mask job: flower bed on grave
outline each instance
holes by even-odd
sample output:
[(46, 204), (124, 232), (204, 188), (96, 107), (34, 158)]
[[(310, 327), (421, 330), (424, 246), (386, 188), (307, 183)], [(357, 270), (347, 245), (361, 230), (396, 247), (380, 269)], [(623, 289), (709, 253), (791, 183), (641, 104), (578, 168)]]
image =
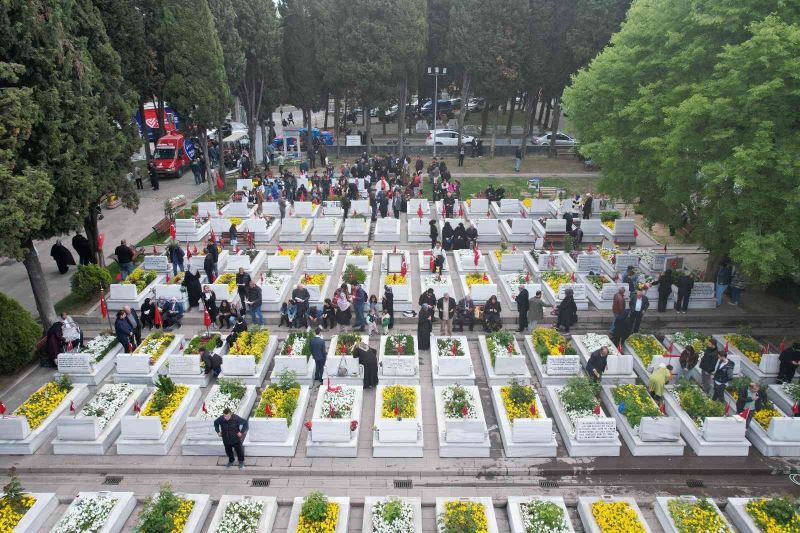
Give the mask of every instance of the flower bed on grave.
[(194, 500), (180, 496), (173, 491), (169, 486), (165, 484), (158, 493), (145, 500), (143, 509), (139, 516), (137, 531), (161, 531), (175, 533), (183, 532), (195, 504)]
[(423, 293), (430, 288), (435, 290), (437, 288), (449, 288), (451, 284), (448, 276), (440, 274), (436, 274), (432, 275), (426, 276), (421, 276), (421, 285)]
[(181, 285), (183, 281), (185, 274), (185, 272), (179, 272), (173, 276), (169, 276), (167, 273), (168, 279), (165, 280), (168, 285)]
[(684, 330), (686, 331), (676, 332), (672, 337), (672, 341), (677, 344), (685, 348), (690, 345), (694, 348), (697, 354), (701, 354), (711, 339), (711, 336), (702, 334), (692, 330)]
[(381, 416), (388, 419), (395, 418), (400, 419), (417, 417), (416, 406), (416, 390), (413, 386), (399, 385), (390, 385), (383, 388), (381, 404)]
[(573, 276), (570, 274), (552, 271), (551, 271), (541, 273), (541, 281), (549, 286), (554, 294), (558, 294), (561, 286), (565, 284), (574, 283)]
[(538, 327), (533, 332), (531, 335), (532, 344), (543, 364), (547, 363), (548, 357), (554, 356), (555, 357), (566, 355), (576, 355), (575, 349), (567, 339), (555, 329)]
[(35, 430), (60, 404), (73, 388), (72, 384), (66, 376), (62, 376), (59, 380), (50, 381), (41, 387), (27, 398), (13, 413), (13, 415), (26, 418), (30, 430)]
[(266, 509), (266, 502), (248, 498), (244, 498), (228, 503), (225, 507), (223, 514), (215, 530), (215, 533), (256, 533), (262, 516)]
[(342, 281), (349, 285), (353, 285), (357, 282), (361, 284), (365, 283), (367, 276), (367, 274), (365, 270), (353, 264), (347, 264), (344, 271), (342, 275)]
[(371, 511), (372, 517), (371, 524), (373, 533), (415, 533), (414, 518), (414, 512), (412, 504), (405, 500), (397, 497), (386, 497), (378, 500), (372, 507)]
[(316, 285), (320, 287), (324, 286), (327, 279), (327, 275), (323, 273), (316, 273), (314, 274), (305, 274), (301, 279), (301, 283), (305, 285)]
[(149, 356), (151, 366), (158, 362), (175, 338), (175, 334), (159, 332), (153, 332), (146, 337), (133, 353), (136, 355), (145, 355)]
[(141, 294), (144, 289), (157, 278), (158, 274), (156, 271), (144, 269), (140, 267), (134, 270), (126, 279), (121, 281), (121, 284), (132, 284), (136, 286), (137, 293)]
[(242, 400), (245, 396), (246, 388), (241, 381), (233, 379), (220, 378), (217, 383), (218, 386), (210, 397), (206, 399), (203, 405), (204, 407), (198, 415), (201, 420), (213, 420), (222, 415), (225, 409), (230, 409), (232, 413), (236, 413)]
[(456, 384), (445, 387), (442, 391), (442, 397), (444, 405), (444, 413), (446, 418), (462, 420), (463, 419), (477, 419), (477, 413), (475, 405), (476, 400), (470, 391), (464, 387)]
[(622, 501), (595, 501), (591, 506), (592, 515), (594, 518), (602, 533), (646, 533), (646, 529), (639, 519), (638, 515), (633, 507), (626, 502)]
[(298, 404), (301, 389), (299, 384), (292, 379), (286, 381), (282, 380), (278, 383), (272, 383), (262, 391), (259, 403), (253, 415), (254, 418), (285, 418), (287, 426), (291, 426), (292, 418)]
[(281, 256), (286, 256), (290, 258), (290, 261), (293, 265), (300, 251), (299, 249), (286, 249), (282, 248), (276, 252), (276, 255)]
[[(401, 334), (393, 334), (388, 336), (387, 335), (384, 351), (385, 355), (404, 356), (409, 356), (416, 355), (414, 348), (414, 340), (411, 335)], [(341, 339), (343, 335), (339, 335), (339, 339)], [(337, 347), (337, 354), (338, 352), (338, 345)]]
[(761, 530), (766, 533), (797, 533), (800, 529), (800, 516), (794, 503), (789, 498), (781, 497), (775, 497), (771, 498), (766, 498), (754, 499), (748, 502), (744, 508), (747, 513)]
[(231, 272), (221, 274), (214, 282), (214, 285), (223, 285), (227, 287), (228, 293), (232, 295), (237, 293), (237, 289), (236, 274)]
[(570, 531), (564, 511), (558, 504), (550, 501), (538, 499), (535, 499), (528, 502), (522, 502), (519, 506), (525, 533), (569, 533)]
[(363, 256), (367, 257), (367, 260), (370, 261), (373, 259), (374, 252), (371, 248), (365, 247), (359, 245), (355, 245), (352, 250), (348, 251), (348, 255), (353, 256)]
[(407, 282), (407, 278), (401, 274), (391, 273), (393, 274), (386, 274), (384, 282), (386, 285), (405, 285)]
[(12, 474), (11, 482), (4, 487), (4, 494), (0, 501), (0, 532), (7, 533), (13, 532), (16, 527), (26, 514), (36, 503), (36, 499), (33, 495), (25, 493), (16, 476)]
[(726, 342), (731, 346), (737, 349), (746, 357), (756, 365), (760, 365), (762, 354), (762, 347), (759, 342), (747, 335), (735, 334), (727, 334), (723, 336)]
[(636, 333), (627, 338), (626, 343), (634, 350), (636, 357), (637, 355), (646, 369), (650, 364), (655, 356), (660, 356), (664, 354), (664, 347), (656, 338), (648, 334), (642, 334)]
[(537, 395), (535, 389), (530, 385), (524, 385), (512, 380), (511, 385), (505, 385), (500, 387), (500, 394), (510, 423), (513, 423), (515, 419), (533, 419), (544, 418), (544, 414), (537, 408)]
[(156, 389), (147, 401), (141, 411), (141, 416), (154, 416), (159, 418), (162, 429), (166, 429), (174, 414), (189, 391), (189, 387), (182, 385), (175, 385), (173, 381), (167, 376), (163, 375), (159, 375), (156, 380)]
[(98, 363), (110, 352), (116, 347), (118, 342), (115, 336), (107, 334), (100, 334), (88, 342), (85, 347), (81, 348), (78, 352), (89, 354), (90, 361), (93, 363)]
[(612, 262), (616, 256), (623, 252), (617, 247), (611, 248), (600, 247), (598, 251), (600, 254), (602, 259), (609, 263), (613, 263)]
[(455, 338), (437, 338), (438, 357), (463, 357), (465, 354), (461, 341)]
[(466, 284), (469, 289), (474, 285), (484, 285), (491, 284), (487, 274), (485, 273), (474, 273), (466, 274), (465, 279)]
[(336, 347), (334, 353), (336, 355), (352, 355), (355, 345), (361, 341), (361, 335), (357, 333), (344, 333), (337, 335)]
[(82, 408), (79, 414), (85, 417), (95, 417), (97, 420), (97, 426), (100, 433), (104, 429), (110, 419), (114, 417), (122, 407), (133, 391), (133, 388), (128, 383), (121, 383), (117, 384), (110, 384), (99, 390), (92, 400)]
[(304, 356), (307, 360), (311, 357), (310, 345), (310, 341), (313, 337), (313, 332), (291, 332), (287, 338), (279, 355), (284, 356)]
[(782, 386), (784, 392), (794, 404), (798, 404), (800, 401), (800, 384), (794, 383), (784, 383)]
[(619, 409), (621, 414), (623, 414), (632, 428), (638, 428), (643, 417), (660, 417), (664, 416), (657, 405), (643, 385), (634, 384), (618, 385), (612, 389), (613, 398)]
[[(768, 432), (770, 422), (774, 418), (787, 417), (783, 413), (778, 410), (772, 402), (767, 397), (767, 386), (762, 386), (761, 391), (762, 399), (761, 408), (754, 413), (752, 418), (751, 423), (755, 422), (763, 428), (764, 432)], [(738, 378), (734, 378), (726, 387), (726, 391), (734, 401), (738, 401), (739, 397), (739, 391), (743, 388), (748, 387), (751, 381), (750, 377), (743, 376)]]
[(709, 417), (721, 417), (725, 415), (724, 405), (709, 398), (696, 383), (690, 382), (687, 380), (681, 380), (671, 391), (681, 407), (686, 413), (698, 428), (701, 427), (705, 419)]
[(576, 423), (578, 419), (585, 418), (607, 418), (600, 408), (597, 398), (598, 384), (585, 377), (576, 377), (570, 379), (564, 387), (557, 389), (557, 395), (563, 406), (570, 425), (570, 434), (574, 437)]
[(260, 362), (266, 348), (269, 342), (270, 337), (270, 333), (268, 329), (260, 329), (253, 331), (253, 330), (242, 332), (231, 347), (226, 355), (233, 356), (254, 356), (256, 365)]
[(311, 492), (304, 498), (300, 512), (299, 519), (295, 533), (336, 533), (339, 514), (339, 504), (334, 502), (329, 501), (327, 497), (320, 492)]
[(322, 403), (320, 413), (320, 418), (334, 420), (349, 418), (352, 415), (356, 397), (356, 389), (349, 386), (338, 386), (340, 387), (324, 389)]
[(521, 357), (522, 355), (516, 347), (514, 335), (509, 331), (505, 330), (501, 330), (496, 332), (486, 335), (486, 343), (492, 366), (494, 367), (499, 357)]
[(442, 514), (437, 519), (439, 527), (439, 531), (451, 532), (488, 533), (489, 528), (486, 508), (483, 503), (474, 501), (458, 500), (451, 500), (444, 502)]
[(667, 505), (667, 509), (674, 523), (678, 533), (730, 533), (731, 531), (725, 520), (719, 513), (713, 504), (706, 499), (686, 500), (679, 498), (671, 498)]
[(276, 275), (271, 271), (273, 270), (269, 270), (261, 276), (260, 281), (261, 284), (270, 286), (279, 296), (286, 281), (286, 278), (282, 276)]
[(117, 503), (118, 499), (108, 495), (100, 493), (90, 496), (82, 496), (74, 503), (51, 531), (51, 533), (73, 533), (77, 531), (101, 531), (105, 525), (110, 515)]
[(222, 340), (220, 334), (214, 334), (207, 337), (203, 334), (194, 336), (189, 342), (184, 351), (186, 355), (200, 354), (201, 350), (206, 349), (209, 353), (214, 351), (217, 347), (218, 341)]

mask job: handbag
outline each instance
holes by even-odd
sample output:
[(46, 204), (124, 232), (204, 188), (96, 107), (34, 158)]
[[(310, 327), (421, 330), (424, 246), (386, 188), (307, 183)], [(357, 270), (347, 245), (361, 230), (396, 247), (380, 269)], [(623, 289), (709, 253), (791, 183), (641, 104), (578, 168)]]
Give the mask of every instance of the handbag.
[(348, 376), (348, 370), (345, 364), (344, 363), (344, 356), (342, 356), (339, 363), (337, 370), (337, 376), (340, 377), (344, 377)]

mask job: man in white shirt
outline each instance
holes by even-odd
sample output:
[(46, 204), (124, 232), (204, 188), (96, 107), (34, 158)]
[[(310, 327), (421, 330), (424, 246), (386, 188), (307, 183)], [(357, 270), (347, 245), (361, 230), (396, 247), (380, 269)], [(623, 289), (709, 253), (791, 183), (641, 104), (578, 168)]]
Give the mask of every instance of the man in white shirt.
[(644, 313), (649, 307), (649, 300), (645, 294), (639, 289), (631, 299), (629, 306), (632, 323), (632, 333), (637, 333), (639, 330), (642, 318)]

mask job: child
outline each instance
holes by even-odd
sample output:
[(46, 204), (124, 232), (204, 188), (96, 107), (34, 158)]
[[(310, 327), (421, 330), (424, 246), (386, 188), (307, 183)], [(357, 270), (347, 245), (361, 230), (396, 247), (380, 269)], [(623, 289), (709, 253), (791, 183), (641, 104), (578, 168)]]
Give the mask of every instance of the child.
[(297, 307), (293, 299), (289, 304), (287, 310), (288, 322), (290, 323), (287, 325), (291, 328), (299, 327), (297, 325)]
[(388, 328), (390, 321), (390, 316), (388, 312), (384, 310), (381, 321), (382, 327), (382, 335), (387, 335), (388, 333)]
[(373, 333), (377, 333), (378, 327), (378, 317), (376, 313), (370, 312), (367, 317), (368, 334), (370, 337)]
[(290, 322), (288, 316), (288, 302), (281, 303), (280, 314), (280, 320), (279, 327), (285, 325), (290, 328)]

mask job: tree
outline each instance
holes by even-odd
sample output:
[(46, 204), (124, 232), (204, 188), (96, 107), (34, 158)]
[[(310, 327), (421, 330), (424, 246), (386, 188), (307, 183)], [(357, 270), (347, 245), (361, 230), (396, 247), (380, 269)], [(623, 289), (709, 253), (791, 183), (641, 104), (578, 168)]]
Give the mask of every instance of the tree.
[[(163, 8), (162, 41), (168, 43), (164, 58), (165, 70), (167, 77), (164, 88), (165, 96), (184, 121), (184, 125), (200, 138), (203, 156), (209, 169), (206, 130), (221, 123), (232, 103), (231, 94), (227, 84), (222, 47), (216, 31), (207, 0), (188, 0), (181, 2), (166, 2)], [(214, 191), (214, 179), (209, 179), (209, 187)], [(198, 46), (198, 36), (203, 36), (202, 46)]]
[(602, 188), (619, 197), (638, 201), (647, 220), (682, 227), (710, 251), (711, 262), (728, 254), (753, 282), (764, 284), (800, 270), (800, 187), (797, 148), (800, 143), (796, 111), (800, 103), (797, 59), (800, 55), (800, 6), (781, 2), (748, 0), (733, 4), (704, 0), (681, 0), (668, 3), (646, 0), (634, 3), (620, 32), (612, 38), (612, 44), (578, 75), (564, 95), (566, 109), (582, 141), (582, 151), (603, 167)]
[[(22, 218), (24, 233), (12, 230), (0, 236), (0, 253), (23, 260), (27, 270), (40, 318), (47, 329), (56, 317), (34, 242), (72, 231), (81, 226), (92, 202), (108, 184), (106, 177), (117, 179), (124, 169), (130, 154), (130, 136), (126, 131), (134, 109), (121, 86), (120, 58), (110, 44), (98, 11), (89, 0), (62, 0), (35, 2), (14, 1), (3, 3), (0, 9), (0, 25), (8, 30), (0, 43), (0, 57), (10, 63), (25, 66), (4, 67), (4, 75), (11, 86), (3, 86), (3, 98), (9, 98), (12, 103), (24, 94), (25, 119), (3, 116), (4, 126), (15, 121), (23, 125), (22, 134), (3, 138), (4, 153), (2, 165), (4, 177), (11, 176), (9, 181), (3, 180), (3, 209), (13, 217)], [(38, 203), (30, 207), (19, 194), (26, 190)], [(34, 180), (24, 184), (20, 176), (29, 176)]]

